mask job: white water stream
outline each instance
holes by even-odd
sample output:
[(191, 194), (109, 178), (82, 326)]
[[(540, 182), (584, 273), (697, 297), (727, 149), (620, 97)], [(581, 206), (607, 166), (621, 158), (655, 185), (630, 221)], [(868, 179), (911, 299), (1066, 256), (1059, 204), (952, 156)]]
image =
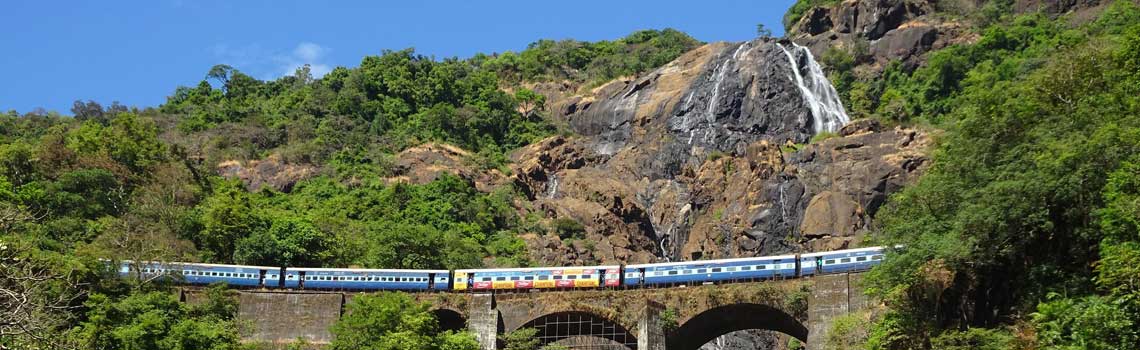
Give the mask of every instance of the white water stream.
[[(795, 43), (791, 51), (783, 45), (779, 45), (786, 55), (792, 68), (792, 77), (798, 87), (805, 102), (812, 112), (814, 133), (818, 134), (822, 132), (835, 132), (850, 121), (835, 89), (824, 74), (821, 68), (814, 58), (810, 50)], [(807, 58), (806, 67), (801, 67), (799, 65), (792, 51), (802, 54)], [(807, 75), (806, 79), (800, 71), (807, 67)]]

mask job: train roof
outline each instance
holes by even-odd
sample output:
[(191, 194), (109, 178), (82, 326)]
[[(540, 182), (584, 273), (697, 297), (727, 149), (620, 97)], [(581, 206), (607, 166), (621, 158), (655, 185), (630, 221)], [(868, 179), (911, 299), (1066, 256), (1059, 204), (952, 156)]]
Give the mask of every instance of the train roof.
[[(269, 270), (277, 270), (282, 267), (265, 266), (247, 265), (218, 264), (183, 262), (172, 262), (150, 261), (143, 261), (139, 263), (150, 264), (154, 264), (170, 266), (196, 266), (213, 267), (236, 268), (264, 269)], [(131, 260), (120, 260), (120, 264), (129, 263), (135, 263)]]
[(777, 256), (767, 256), (743, 258), (722, 259), (708, 260), (700, 260), (658, 263), (642, 264), (627, 265), (626, 268), (636, 268), (658, 266), (673, 266), (699, 264), (724, 263), (743, 262), (766, 259), (794, 259), (796, 255), (779, 255)]
[(537, 267), (515, 268), (476, 269), (466, 269), (454, 270), (458, 273), (487, 272), (511, 272), (534, 271), (557, 270), (582, 269), (594, 269), (598, 270), (613, 269), (620, 269), (620, 265), (606, 265), (604, 266), (573, 266), (551, 267)]
[(449, 270), (427, 270), (405, 269), (373, 269), (351, 268), (317, 268), (295, 267), (287, 267), (287, 271), (305, 271), (328, 272), (342, 271), (351, 272), (388, 272), (411, 273), (449, 273)]
[(877, 247), (871, 247), (851, 249), (831, 251), (809, 253), (801, 254), (801, 257), (814, 257), (828, 255), (849, 253), (853, 253), (873, 251), (880, 251), (884, 249), (884, 247), (875, 246)]

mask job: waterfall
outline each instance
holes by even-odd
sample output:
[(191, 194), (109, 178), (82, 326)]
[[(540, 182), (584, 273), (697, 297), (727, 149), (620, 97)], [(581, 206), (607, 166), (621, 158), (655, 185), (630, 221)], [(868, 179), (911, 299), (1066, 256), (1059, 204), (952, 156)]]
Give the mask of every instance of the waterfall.
[(549, 186), (548, 184), (549, 190), (548, 188), (547, 198), (553, 199), (557, 193), (558, 185), (558, 179), (557, 174), (552, 174), (551, 177), (551, 182)]
[[(714, 71), (713, 77), (714, 83), (712, 89), (712, 95), (706, 106), (706, 110), (704, 114), (705, 120), (710, 126), (716, 122), (716, 109), (721, 93), (721, 86), (723, 82), (730, 65), (733, 65), (736, 60), (738, 60), (740, 53), (745, 50), (751, 45), (748, 41), (738, 46), (731, 56), (724, 59), (717, 67)], [(705, 131), (703, 138), (706, 142), (712, 142), (716, 136), (716, 128), (709, 127)], [(689, 143), (691, 145), (693, 136), (690, 132)]]
[[(778, 44), (786, 55), (792, 68), (793, 78), (801, 92), (803, 100), (809, 107), (812, 113), (814, 131), (817, 135), (822, 132), (834, 132), (850, 121), (836, 91), (824, 74), (821, 68), (814, 58), (810, 50), (792, 42), (794, 52), (806, 56), (806, 67), (800, 67), (793, 53), (783, 46)], [(806, 80), (800, 71), (807, 67), (808, 76)]]

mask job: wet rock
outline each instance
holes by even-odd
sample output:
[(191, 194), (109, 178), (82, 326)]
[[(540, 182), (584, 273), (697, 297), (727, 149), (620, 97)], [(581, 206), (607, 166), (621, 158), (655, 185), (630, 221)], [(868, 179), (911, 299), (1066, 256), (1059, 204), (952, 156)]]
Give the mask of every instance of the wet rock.
[(638, 77), (620, 78), (583, 95), (562, 99), (561, 117), (580, 137), (554, 136), (513, 153), (512, 179), (546, 220), (569, 217), (583, 224), (586, 232), (581, 239), (555, 240), (545, 234), (527, 237), (533, 259), (545, 264), (626, 263), (768, 255), (855, 243), (887, 196), (902, 187), (924, 169), (927, 140), (925, 133), (907, 129), (884, 130), (877, 122), (862, 120), (831, 129), (841, 135), (813, 145), (800, 146), (816, 133), (817, 119), (795, 76), (807, 76), (811, 57), (788, 42), (760, 39), (744, 43), (716, 43), (700, 47), (657, 70)]

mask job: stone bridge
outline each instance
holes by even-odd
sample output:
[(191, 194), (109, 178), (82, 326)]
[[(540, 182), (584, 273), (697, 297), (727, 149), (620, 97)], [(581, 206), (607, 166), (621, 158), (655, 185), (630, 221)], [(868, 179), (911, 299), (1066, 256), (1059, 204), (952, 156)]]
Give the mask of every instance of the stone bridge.
[[(805, 343), (808, 349), (822, 349), (831, 318), (868, 308), (868, 301), (859, 285), (861, 274), (836, 274), (809, 278), (732, 284), (622, 290), (591, 290), (485, 294), (467, 293), (420, 293), (416, 298), (434, 305), (442, 329), (469, 329), (474, 332), (485, 350), (493, 350), (501, 346), (497, 341), (501, 334), (523, 328), (536, 328), (541, 343), (580, 344), (604, 344), (603, 348), (651, 350), (695, 350), (722, 335), (741, 330), (756, 329), (777, 331)], [(359, 293), (240, 291), (239, 318), (252, 325), (253, 331), (246, 341), (282, 344), (302, 339), (315, 344), (326, 344), (332, 339), (329, 328), (340, 316), (346, 304)], [(193, 302), (197, 295), (187, 290), (186, 301)]]

